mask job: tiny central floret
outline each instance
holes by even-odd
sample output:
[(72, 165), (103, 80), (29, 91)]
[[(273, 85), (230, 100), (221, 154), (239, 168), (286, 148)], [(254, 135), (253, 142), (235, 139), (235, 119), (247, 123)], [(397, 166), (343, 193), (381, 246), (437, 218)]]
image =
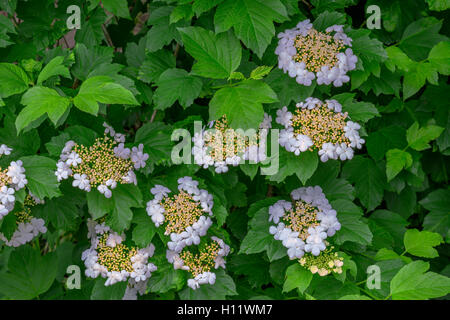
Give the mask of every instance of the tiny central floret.
[(292, 126), (296, 134), (306, 135), (306, 136), (310, 137), (315, 147), (320, 150), (324, 143), (328, 143), (339, 144), (344, 143), (349, 145), (351, 143), (345, 135), (346, 120), (349, 114), (345, 113), (335, 112), (327, 106), (327, 102), (313, 109), (297, 108), (294, 113), (292, 119)]
[(188, 267), (191, 274), (195, 277), (205, 272), (210, 272), (215, 266), (215, 259), (217, 258), (220, 247), (218, 242), (212, 241), (211, 243), (198, 248), (198, 252), (196, 253), (191, 252), (191, 247), (186, 248), (180, 253), (180, 257), (183, 261), (184, 265)]
[(298, 237), (304, 241), (308, 238), (308, 227), (315, 227), (320, 225), (320, 223), (317, 219), (317, 214), (319, 211), (314, 207), (302, 200), (300, 200), (295, 202), (295, 210), (291, 209), (286, 212), (283, 220), (286, 226), (296, 232), (300, 232)]
[(74, 147), (74, 151), (78, 154), (82, 161), (78, 166), (72, 168), (73, 173), (72, 176), (76, 174), (85, 174), (90, 181), (92, 188), (102, 184), (106, 184), (108, 180), (121, 181), (133, 167), (132, 159), (123, 159), (116, 156), (114, 150), (118, 143), (114, 140), (105, 135), (104, 137), (97, 138), (92, 146), (88, 147), (76, 144)]
[(294, 57), (295, 62), (304, 62), (307, 70), (315, 73), (316, 72), (320, 71), (323, 66), (329, 66), (331, 70), (339, 61), (336, 55), (344, 49), (346, 48), (344, 41), (334, 38), (330, 32), (323, 33), (311, 28), (305, 37), (297, 35), (295, 39), (294, 45), (298, 53)]
[(173, 196), (164, 198), (161, 203), (164, 208), (166, 213), (165, 218), (167, 223), (166, 228), (165, 234), (176, 233), (180, 233), (184, 231), (188, 226), (192, 226), (203, 214), (203, 212), (199, 201), (195, 201), (191, 195), (182, 190), (181, 189), (180, 193)]
[(107, 245), (109, 234), (105, 233), (100, 237), (99, 242), (97, 247), (98, 257), (98, 263), (106, 267), (109, 271), (113, 271), (120, 272), (125, 269), (128, 272), (133, 272), (133, 267), (130, 259), (138, 253), (136, 247), (129, 247), (122, 243), (117, 244), (113, 247)]
[(11, 184), (12, 182), (11, 177), (10, 177), (7, 175), (8, 171), (8, 169), (2, 169), (0, 166), (0, 187), (6, 186)]

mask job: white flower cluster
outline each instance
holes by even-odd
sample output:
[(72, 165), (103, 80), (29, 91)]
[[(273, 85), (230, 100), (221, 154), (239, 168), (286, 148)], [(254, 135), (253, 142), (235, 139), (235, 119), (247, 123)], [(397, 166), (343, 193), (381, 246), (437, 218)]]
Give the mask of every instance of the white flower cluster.
[[(78, 153), (72, 150), (76, 144), (74, 141), (70, 140), (65, 145), (61, 153), (60, 158), (57, 164), (57, 169), (55, 172), (58, 182), (67, 179), (73, 175), (73, 180), (72, 185), (87, 192), (91, 192), (91, 182), (87, 174), (83, 173), (77, 173), (73, 174), (73, 169), (81, 164), (83, 161)], [(110, 135), (118, 145), (113, 149), (115, 157), (126, 160), (129, 159), (133, 162), (134, 169), (144, 168), (149, 155), (143, 151), (144, 146), (140, 143), (138, 147), (133, 147), (132, 149), (126, 148), (124, 144), (125, 140), (125, 134), (116, 133), (112, 127), (105, 123), (104, 122), (105, 133)], [(126, 175), (122, 176), (121, 179), (110, 179), (98, 185), (97, 190), (107, 198), (112, 197), (112, 190), (116, 188), (118, 183), (132, 183), (137, 184), (136, 176), (133, 170), (129, 170)]]
[[(318, 152), (321, 161), (326, 163), (329, 159), (338, 160), (349, 160), (353, 158), (355, 148), (360, 149), (366, 141), (359, 136), (359, 130), (361, 127), (358, 123), (348, 120), (343, 128), (344, 133), (344, 137), (348, 139), (349, 143), (338, 143), (324, 142)], [(277, 115), (276, 122), (285, 127), (280, 131), (279, 142), (287, 151), (292, 152), (298, 155), (302, 152), (306, 152), (314, 143), (311, 136), (295, 133), (292, 120), (294, 116), (292, 112), (289, 111), (285, 105), (282, 109), (277, 110)], [(295, 108), (308, 109), (320, 108), (324, 103), (317, 98), (309, 97), (303, 102), (297, 103)], [(336, 113), (343, 115), (342, 110), (342, 105), (336, 100), (325, 100), (328, 109)]]
[[(210, 217), (202, 215), (198, 220), (191, 225), (186, 227), (185, 230), (180, 233), (170, 232), (170, 240), (168, 243), (169, 250), (179, 253), (185, 247), (193, 244), (198, 245), (200, 242), (200, 237), (205, 235), (212, 224), (212, 221)], [(198, 181), (192, 179), (192, 177), (186, 176), (178, 179), (178, 191), (184, 191), (192, 196), (193, 200), (199, 203), (203, 212), (207, 213), (212, 217), (212, 209), (214, 204), (213, 197), (207, 190), (201, 189), (198, 188)], [(149, 191), (154, 195), (154, 199), (148, 202), (146, 210), (149, 215), (156, 226), (157, 227), (161, 226), (166, 220), (165, 215), (166, 211), (161, 201), (168, 197), (171, 190), (161, 185), (156, 185)]]
[[(188, 280), (187, 284), (194, 290), (198, 289), (202, 284), (207, 284), (214, 285), (216, 278), (216, 274), (210, 271), (206, 271), (199, 274), (193, 278)], [(216, 257), (214, 259), (214, 268), (217, 269), (221, 266), (224, 270), (226, 267), (226, 262), (224, 258), (228, 255), (230, 251), (230, 247), (221, 239), (212, 235), (211, 239), (219, 244), (220, 249), (219, 250)], [(168, 250), (166, 254), (168, 261), (174, 265), (174, 269), (179, 269), (188, 271), (190, 270), (189, 266), (185, 265), (183, 261), (180, 257), (178, 253), (174, 251)]]
[[(314, 30), (312, 24), (309, 19), (298, 23), (296, 27), (292, 29), (288, 29), (278, 35), (279, 43), (274, 53), (278, 55), (279, 68), (288, 73), (290, 77), (295, 78), (297, 83), (307, 86), (311, 85), (313, 80), (316, 79), (319, 86), (323, 84), (328, 85), (332, 83), (335, 87), (339, 87), (350, 80), (347, 72), (356, 69), (357, 58), (353, 53), (352, 49), (348, 48), (343, 52), (336, 52), (335, 55), (337, 62), (333, 65), (323, 65), (318, 72), (313, 72), (309, 70), (303, 61), (297, 62), (294, 58), (298, 53), (295, 44), (297, 36), (306, 37), (310, 30)], [(334, 25), (326, 29), (326, 33), (334, 33), (333, 38), (336, 40), (341, 40), (345, 46), (352, 47), (352, 40), (344, 33), (342, 25)], [(317, 48), (311, 48), (312, 51)]]
[[(242, 162), (246, 160), (250, 161), (253, 163), (258, 163), (267, 160), (266, 149), (266, 140), (268, 131), (271, 127), (272, 117), (265, 112), (264, 118), (259, 127), (259, 143), (250, 145), (241, 153), (232, 151), (232, 152), (226, 154), (225, 158), (217, 158), (211, 156), (211, 152), (215, 148), (208, 145), (209, 140), (208, 136), (208, 132), (205, 127), (204, 127), (200, 133), (195, 133), (192, 139), (194, 145), (191, 151), (194, 158), (194, 163), (201, 166), (205, 169), (214, 165), (216, 173), (224, 173), (228, 172), (228, 166), (237, 166)], [(225, 134), (220, 143), (220, 148), (227, 143)], [(214, 125), (215, 121), (209, 122), (209, 129)], [(240, 139), (240, 136), (235, 138)], [(244, 140), (239, 142), (244, 143)]]
[[(0, 240), (4, 241), (6, 246), (14, 247), (18, 247), (32, 241), (36, 237), (41, 233), (43, 234), (47, 232), (47, 228), (45, 226), (45, 221), (40, 218), (31, 217), (26, 221), (22, 221), (18, 223), (17, 228), (14, 232), (10, 240), (8, 240), (4, 234), (0, 233)], [(46, 202), (38, 198), (30, 192), (29, 193), (30, 196), (36, 204), (42, 204)]]
[[(148, 259), (153, 256), (155, 248), (152, 243), (147, 247), (142, 249), (136, 250), (136, 254), (130, 257), (120, 257), (118, 262), (128, 262), (132, 270), (111, 270), (111, 266), (107, 265), (103, 265), (99, 255), (100, 247), (100, 238), (107, 234), (106, 246), (110, 248), (114, 248), (119, 245), (125, 240), (125, 236), (112, 231), (104, 222), (100, 224), (93, 220), (88, 220), (88, 236), (91, 241), (91, 247), (82, 253), (82, 259), (85, 263), (86, 269), (85, 273), (87, 277), (96, 278), (99, 276), (106, 278), (105, 286), (113, 285), (115, 283), (128, 280), (131, 288), (139, 287), (140, 282), (146, 283), (151, 276), (151, 273), (158, 269), (154, 264), (148, 262)], [(119, 253), (114, 256), (119, 257)]]
[(326, 248), (325, 239), (334, 235), (342, 227), (337, 218), (337, 213), (332, 208), (319, 186), (314, 187), (303, 187), (296, 189), (291, 192), (291, 196), (294, 201), (301, 200), (318, 209), (317, 216), (317, 220), (321, 222), (318, 226), (308, 228), (308, 235), (305, 242), (299, 238), (299, 232), (295, 232), (280, 221), (288, 211), (292, 210), (293, 206), (291, 202), (280, 200), (273, 205), (269, 207), (269, 220), (276, 224), (276, 226), (270, 226), (269, 232), (273, 235), (276, 240), (280, 240), (284, 246), (289, 250), (287, 252), (290, 259), (301, 258), (305, 252), (309, 252), (315, 256), (317, 256)]
[[(25, 170), (22, 161), (18, 160), (19, 161), (12, 161), (6, 170), (0, 172), (0, 220), (10, 212), (13, 210), (15, 202), (15, 192), (21, 189), (23, 189), (28, 182), (25, 175)], [(12, 150), (12, 149), (3, 144), (0, 147), (0, 156), (5, 155), (10, 155)]]

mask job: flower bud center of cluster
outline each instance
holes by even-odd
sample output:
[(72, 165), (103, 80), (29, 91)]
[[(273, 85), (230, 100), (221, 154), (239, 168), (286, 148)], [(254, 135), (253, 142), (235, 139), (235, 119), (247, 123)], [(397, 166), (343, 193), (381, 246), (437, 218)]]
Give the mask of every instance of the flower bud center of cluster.
[(165, 221), (167, 222), (165, 234), (176, 233), (180, 233), (184, 231), (188, 227), (193, 225), (202, 216), (203, 212), (199, 201), (195, 201), (192, 196), (183, 190), (181, 190), (177, 195), (166, 197), (161, 201), (161, 205), (165, 208)]
[(194, 277), (205, 272), (210, 272), (215, 265), (215, 260), (218, 254), (220, 248), (218, 242), (214, 241), (206, 245), (202, 246), (198, 249), (198, 253), (191, 252), (192, 248), (188, 249), (188, 247), (184, 248), (180, 254), (180, 258), (184, 261), (184, 265), (188, 266), (190, 271)]
[(302, 35), (297, 35), (295, 39), (294, 45), (298, 53), (294, 57), (295, 62), (304, 62), (307, 70), (313, 72), (319, 72), (322, 66), (329, 66), (330, 70), (338, 61), (336, 54), (342, 51), (345, 47), (343, 40), (337, 40), (329, 33), (318, 32), (318, 31), (312, 28), (304, 38)]
[[(321, 149), (324, 143), (329, 143), (338, 144), (343, 143), (350, 144), (349, 139), (345, 135), (344, 127), (346, 126), (346, 119), (349, 115), (346, 113), (335, 112), (327, 107), (326, 103), (312, 109), (302, 108), (297, 108), (292, 118), (292, 126), (296, 134), (301, 134), (310, 137), (313, 142), (313, 144), (316, 148)], [(312, 151), (313, 146), (308, 149)]]
[(286, 227), (287, 227), (296, 232), (299, 232), (299, 238), (305, 241), (308, 236), (308, 227), (315, 227), (321, 225), (317, 219), (317, 214), (318, 210), (314, 207), (302, 200), (295, 201), (295, 210), (293, 209), (289, 210), (282, 219), (286, 223)]
[(99, 238), (99, 242), (97, 247), (98, 257), (98, 263), (106, 267), (110, 271), (115, 271), (120, 272), (124, 270), (128, 272), (133, 272), (133, 267), (131, 262), (131, 258), (137, 254), (137, 249), (131, 246), (131, 248), (124, 244), (117, 244), (113, 247), (108, 246), (107, 241), (110, 234), (106, 233)]
[(101, 184), (105, 185), (108, 180), (121, 181), (124, 176), (126, 176), (129, 171), (133, 169), (133, 162), (129, 159), (123, 159), (115, 155), (114, 148), (117, 144), (117, 142), (105, 135), (103, 138), (97, 138), (92, 146), (88, 147), (76, 144), (73, 150), (78, 154), (82, 161), (78, 166), (72, 168), (73, 174), (86, 174), (92, 187), (96, 187)]

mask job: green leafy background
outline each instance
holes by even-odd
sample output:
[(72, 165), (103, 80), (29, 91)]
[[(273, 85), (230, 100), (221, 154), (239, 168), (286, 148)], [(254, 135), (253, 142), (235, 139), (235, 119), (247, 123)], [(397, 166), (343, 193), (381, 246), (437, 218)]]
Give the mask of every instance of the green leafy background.
[[(450, 188), (450, 89), (447, 77), (450, 73), (449, 11), (450, 1), (446, 0), (156, 0), (152, 1), (112, 0), (60, 0), (56, 7), (53, 0), (0, 0), (0, 142), (14, 148), (11, 159), (21, 159), (26, 169), (29, 190), (46, 201), (45, 205), (34, 208), (33, 214), (45, 220), (49, 231), (33, 243), (14, 249), (0, 244), (0, 299), (121, 299), (125, 289), (125, 282), (105, 288), (103, 279), (87, 279), (82, 271), (81, 289), (67, 290), (66, 266), (77, 265), (84, 269), (80, 254), (88, 247), (86, 219), (107, 216), (106, 222), (115, 230), (124, 231), (137, 246), (156, 245), (156, 252), (152, 260), (158, 267), (149, 282), (145, 299), (447, 299), (450, 291), (449, 243)], [(274, 118), (277, 109), (285, 105), (292, 105), (310, 96), (338, 99), (354, 120), (364, 124), (365, 145), (351, 161), (321, 163), (313, 153), (298, 157), (279, 149), (280, 170), (273, 176), (262, 175), (259, 165), (243, 165), (221, 175), (190, 165), (174, 165), (170, 159), (173, 146), (171, 135), (174, 129), (185, 128), (192, 132), (195, 120), (209, 121), (226, 114), (232, 127), (249, 128), (258, 126), (266, 112)], [(170, 186), (183, 175), (192, 175), (214, 195), (214, 227), (232, 247), (225, 271), (218, 271), (215, 286), (206, 285), (195, 291), (186, 286), (187, 274), (173, 268), (165, 259), (164, 237), (154, 227), (144, 209), (151, 187), (158, 182)], [(337, 214), (343, 228), (335, 236), (335, 245), (345, 260), (343, 274), (323, 277), (311, 273), (287, 258), (286, 249), (269, 234), (268, 207), (280, 199), (287, 199), (290, 191), (304, 185), (320, 185)], [(138, 186), (118, 187), (108, 202), (96, 192), (84, 193), (56, 180), (53, 171), (64, 143), (69, 139), (88, 144), (101, 134), (105, 121), (127, 135), (128, 142), (142, 143), (150, 157), (146, 168), (138, 174)], [(305, 19), (310, 19), (319, 31), (333, 24), (344, 24), (358, 59), (357, 69), (350, 73), (351, 81), (340, 88), (325, 86), (302, 87), (277, 68), (277, 34)], [(77, 4), (81, 10), (81, 30), (68, 30), (66, 7)], [(381, 29), (367, 29), (367, 8), (377, 4), (381, 10)], [(381, 289), (368, 289), (366, 268), (376, 264), (381, 271)], [(8, 232), (7, 218), (0, 222), (0, 232)], [(7, 159), (3, 156), (0, 165), (7, 165)]]

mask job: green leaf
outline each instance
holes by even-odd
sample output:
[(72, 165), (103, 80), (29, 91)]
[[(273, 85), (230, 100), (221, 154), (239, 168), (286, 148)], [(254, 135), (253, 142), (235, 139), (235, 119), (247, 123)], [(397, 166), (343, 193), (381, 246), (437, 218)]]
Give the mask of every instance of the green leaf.
[(17, 94), (24, 92), (28, 87), (30, 80), (24, 70), (18, 66), (13, 64), (7, 63), (0, 63), (0, 97), (5, 98)]
[(343, 174), (348, 177), (349, 180), (355, 184), (356, 195), (361, 201), (364, 206), (370, 211), (376, 207), (381, 203), (385, 186), (386, 184), (385, 177), (382, 170), (377, 166), (373, 160), (360, 156), (355, 156), (352, 160), (344, 165)]
[(341, 244), (347, 241), (351, 241), (364, 245), (370, 244), (372, 240), (372, 234), (366, 222), (361, 220), (362, 212), (360, 208), (350, 201), (341, 199), (330, 202), (332, 207), (338, 213), (337, 217), (341, 225), (341, 229), (337, 232), (335, 237), (336, 243)]
[(173, 54), (166, 50), (160, 50), (153, 53), (147, 53), (146, 57), (139, 70), (138, 80), (139, 79), (147, 83), (156, 82), (162, 73), (168, 69), (175, 68), (176, 64), (175, 58)]
[(171, 12), (170, 17), (170, 24), (172, 24), (177, 22), (183, 19), (187, 20), (191, 20), (194, 14), (192, 7), (192, 5), (188, 4), (183, 4), (178, 6)]
[(110, 77), (104, 76), (95, 76), (83, 82), (77, 95), (74, 99), (74, 105), (82, 111), (97, 115), (99, 107), (98, 103), (111, 104), (118, 104), (137, 105), (139, 104), (131, 92), (113, 81)]
[(124, 185), (120, 185), (112, 191), (112, 197), (114, 205), (113, 209), (111, 213), (108, 217), (107, 222), (113, 229), (119, 232), (129, 228), (133, 217), (133, 213), (131, 207), (139, 208), (143, 206), (143, 200), (142, 195), (139, 188), (132, 184), (126, 184)]
[(184, 21), (179, 21), (175, 23), (170, 24), (170, 16), (175, 7), (169, 6), (165, 6), (153, 9), (147, 24), (152, 25), (146, 36), (146, 44), (148, 52), (153, 52), (157, 51), (161, 49), (166, 45), (170, 44), (174, 39), (180, 43), (181, 39), (179, 32), (177, 30), (178, 27), (182, 27), (188, 24)]
[(264, 66), (260, 66), (251, 71), (250, 78), (253, 79), (258, 80), (262, 79), (270, 73), (273, 68), (274, 67)]
[(291, 101), (298, 102), (303, 101), (312, 95), (316, 86), (315, 82), (310, 86), (299, 86), (294, 83), (288, 74), (284, 73), (281, 69), (275, 68), (270, 73), (265, 79), (264, 81), (276, 92), (280, 102), (275, 103), (271, 106), (272, 108), (276, 107), (277, 108), (290, 105)]
[(172, 264), (168, 263), (165, 254), (162, 256), (156, 256), (153, 258), (158, 268), (152, 275), (148, 283), (148, 288), (150, 292), (159, 293), (164, 293), (169, 291), (173, 289), (179, 290), (186, 284), (185, 273), (181, 270), (175, 270)]
[(295, 172), (297, 176), (304, 185), (308, 179), (313, 175), (316, 170), (318, 166), (318, 156), (316, 152), (303, 152), (297, 157), (298, 159), (296, 168), (297, 168), (296, 172)]
[(364, 102), (355, 102), (354, 99), (355, 94), (345, 93), (333, 96), (333, 99), (335, 99), (341, 103), (343, 112), (348, 112), (349, 116), (352, 121), (359, 121), (366, 122), (372, 118), (380, 115), (376, 107), (372, 103)]
[(387, 233), (391, 236), (398, 246), (402, 246), (403, 236), (406, 231), (406, 227), (409, 223), (401, 216), (397, 213), (386, 210), (377, 210), (370, 215), (369, 220), (375, 223), (380, 227), (387, 231)]
[(75, 35), (75, 42), (84, 44), (88, 47), (92, 47), (100, 45), (105, 38), (102, 26), (105, 21), (106, 21), (107, 17), (103, 9), (99, 7), (94, 10), (94, 11), (89, 13), (89, 16), (86, 21), (81, 21), (82, 27), (78, 29)]
[(186, 108), (193, 104), (194, 99), (198, 97), (202, 88), (202, 82), (199, 77), (191, 76), (183, 69), (177, 69), (175, 68), (164, 71), (156, 82), (158, 86), (153, 96), (153, 98), (156, 104), (156, 108), (162, 110), (166, 109), (172, 106), (177, 99), (184, 108)]
[(448, 0), (426, 0), (427, 4), (428, 3), (430, 10), (438, 11), (442, 11), (446, 10), (450, 8), (450, 1)]
[(246, 80), (235, 86), (222, 88), (216, 92), (210, 102), (209, 108), (210, 120), (218, 119), (225, 114), (230, 125), (232, 128), (240, 128), (244, 130), (251, 128), (257, 129), (263, 119), (264, 115), (263, 103), (272, 103), (277, 101), (277, 97), (274, 91), (268, 85), (261, 81), (255, 80)]
[(21, 246), (13, 251), (9, 259), (8, 264), (9, 273), (0, 273), (0, 292), (5, 296), (14, 299), (28, 300), (37, 297), (48, 290), (54, 281), (56, 276), (58, 266), (57, 261), (57, 257), (53, 252), (41, 257), (40, 252), (28, 246)]
[(60, 230), (67, 231), (76, 231), (79, 226), (80, 221), (79, 217), (80, 211), (76, 205), (75, 197), (73, 193), (67, 193), (68, 190), (66, 188), (66, 193), (61, 197), (55, 198), (50, 200), (46, 200), (42, 206), (37, 206), (33, 209), (38, 212), (40, 217), (49, 222), (56, 228)]
[(430, 147), (429, 142), (430, 142), (440, 136), (440, 135), (444, 130), (444, 128), (434, 125), (429, 125), (425, 127), (419, 129), (419, 125), (416, 121), (407, 131), (407, 135), (406, 135), (409, 146), (415, 150), (420, 151), (424, 150)]
[(132, 239), (139, 247), (144, 248), (148, 246), (151, 242), (153, 238), (156, 233), (156, 228), (154, 223), (152, 222), (147, 213), (144, 209), (140, 209), (135, 211), (132, 222), (136, 224), (133, 230), (132, 235)]
[(438, 251), (432, 247), (438, 246), (443, 243), (443, 239), (441, 235), (437, 233), (426, 231), (420, 231), (416, 229), (408, 229), (404, 236), (404, 243), (406, 251), (411, 254), (416, 256), (428, 258), (434, 258), (439, 256)]
[(227, 270), (229, 270), (237, 275), (243, 275), (249, 282), (252, 286), (258, 288), (271, 282), (269, 271), (269, 265), (266, 260), (262, 259), (262, 255), (247, 255), (239, 254), (231, 257), (227, 263)]
[(403, 151), (399, 149), (392, 149), (386, 152), (386, 174), (388, 182), (392, 180), (401, 170), (405, 168), (405, 169), (409, 168), (412, 164), (412, 158), (410, 153)]
[(223, 32), (233, 27), (236, 35), (246, 46), (256, 53), (260, 59), (264, 52), (275, 34), (275, 30), (273, 22), (284, 22), (288, 17), (285, 6), (278, 0), (226, 0), (218, 6), (214, 17), (214, 21), (216, 32)]
[(419, 202), (423, 207), (432, 212), (449, 213), (450, 203), (450, 189), (439, 189), (429, 193), (426, 197)]
[(23, 167), (25, 168), (25, 174), (28, 181), (27, 187), (32, 193), (40, 199), (44, 199), (46, 197), (51, 198), (60, 196), (61, 194), (58, 188), (59, 184), (54, 173), (56, 170), (56, 161), (47, 157), (39, 156), (27, 156), (20, 159), (23, 163)]
[(21, 102), (26, 107), (21, 110), (15, 122), (18, 133), (19, 132), (32, 122), (45, 114), (47, 114), (51, 121), (56, 125), (58, 121), (66, 111), (70, 104), (70, 99), (66, 97), (61, 96), (56, 90), (45, 87), (35, 86), (27, 91), (22, 97)]
[(128, 5), (128, 1), (126, 0), (102, 0), (102, 3), (105, 9), (110, 12), (119, 17), (130, 19), (131, 19), (129, 12)]
[(116, 189), (112, 189), (112, 197), (108, 199), (101, 194), (97, 190), (93, 190), (87, 194), (87, 201), (88, 209), (93, 219), (97, 219), (107, 214), (106, 223), (114, 230), (120, 232), (129, 228), (133, 217), (132, 207), (141, 209), (143, 200), (140, 190), (134, 184), (119, 184)]
[(403, 99), (405, 100), (412, 96), (420, 90), (425, 84), (426, 80), (431, 83), (436, 85), (438, 84), (437, 80), (438, 80), (437, 70), (434, 65), (428, 62), (421, 62), (413, 65), (409, 71), (405, 73), (403, 84), (403, 92), (404, 94)]
[(171, 141), (171, 131), (172, 131), (170, 127), (161, 122), (155, 122), (151, 123), (149, 122), (145, 124), (136, 132), (135, 141), (136, 144), (144, 143), (144, 150), (149, 156), (148, 163), (153, 164), (158, 164), (162, 162), (170, 159), (173, 144)]
[(91, 300), (121, 300), (124, 296), (127, 285), (127, 281), (122, 281), (109, 286), (105, 286), (106, 280), (101, 278), (96, 280), (90, 296)]
[(446, 75), (450, 75), (450, 44), (449, 40), (444, 42), (441, 42), (434, 46), (431, 50), (428, 57), (428, 61), (434, 66), (435, 66), (439, 73)]
[(395, 275), (390, 284), (391, 294), (393, 300), (427, 300), (431, 298), (435, 298), (447, 295), (450, 291), (450, 280), (449, 278), (433, 272), (426, 272), (429, 268), (429, 263), (422, 261), (414, 261), (405, 266)]
[(442, 26), (442, 21), (439, 20), (433, 17), (426, 17), (415, 21), (406, 27), (400, 41), (399, 46), (408, 56), (415, 60), (419, 61), (425, 59), (428, 55), (428, 50), (430, 49), (438, 43), (442, 41), (446, 41), (448, 38), (438, 33)]
[(242, 241), (239, 253), (251, 254), (266, 251), (270, 261), (276, 260), (286, 256), (286, 249), (280, 241), (275, 240), (269, 232), (270, 225), (268, 212), (268, 206), (273, 204), (279, 199), (275, 198), (271, 198), (271, 199), (263, 202), (267, 207), (263, 207), (258, 210), (250, 221), (249, 224), (250, 229), (245, 237)]
[(313, 274), (308, 270), (303, 267), (298, 263), (295, 263), (287, 268), (286, 273), (286, 278), (283, 287), (283, 292), (288, 292), (294, 289), (298, 289), (302, 293), (308, 288), (313, 277)]
[(332, 12), (326, 11), (320, 14), (313, 23), (315, 29), (319, 31), (323, 31), (324, 32), (326, 28), (331, 26), (334, 25), (341, 25), (345, 24), (346, 20), (345, 15), (339, 12), (335, 11)]
[(370, 134), (366, 139), (366, 145), (368, 153), (374, 160), (382, 160), (388, 150), (396, 148), (403, 148), (407, 145), (405, 137), (405, 129), (399, 126), (390, 126), (382, 128), (378, 131), (370, 133)]
[[(407, 56), (401, 49), (397, 47), (392, 46), (385, 49), (387, 53), (389, 58), (386, 62), (387, 65), (392, 63), (399, 69), (403, 71), (407, 72), (412, 68), (413, 68), (416, 63)], [(390, 71), (394, 72), (396, 68), (390, 70)]]
[(193, 56), (197, 61), (192, 68), (192, 73), (200, 76), (218, 79), (228, 78), (239, 66), (241, 59), (241, 47), (238, 40), (235, 37), (232, 32), (228, 32), (217, 35), (210, 31), (199, 27), (188, 27), (179, 29), (187, 52)]
[(201, 15), (203, 13), (208, 11), (219, 4), (220, 3), (224, 1), (225, 0), (195, 0), (192, 6), (193, 9), (197, 16), (197, 17)]
[(82, 43), (77, 43), (74, 49), (75, 57), (75, 63), (71, 69), (72, 74), (78, 79), (83, 81), (87, 79), (90, 72), (92, 72), (96, 67), (105, 63), (111, 63), (114, 55), (114, 49), (110, 47), (97, 46), (93, 47), (88, 47)]
[(37, 81), (37, 85), (41, 85), (44, 81), (50, 78), (50, 77), (60, 75), (66, 78), (71, 78), (69, 70), (66, 66), (63, 65), (64, 57), (62, 56), (58, 56), (54, 58), (42, 69), (42, 70), (39, 75)]

